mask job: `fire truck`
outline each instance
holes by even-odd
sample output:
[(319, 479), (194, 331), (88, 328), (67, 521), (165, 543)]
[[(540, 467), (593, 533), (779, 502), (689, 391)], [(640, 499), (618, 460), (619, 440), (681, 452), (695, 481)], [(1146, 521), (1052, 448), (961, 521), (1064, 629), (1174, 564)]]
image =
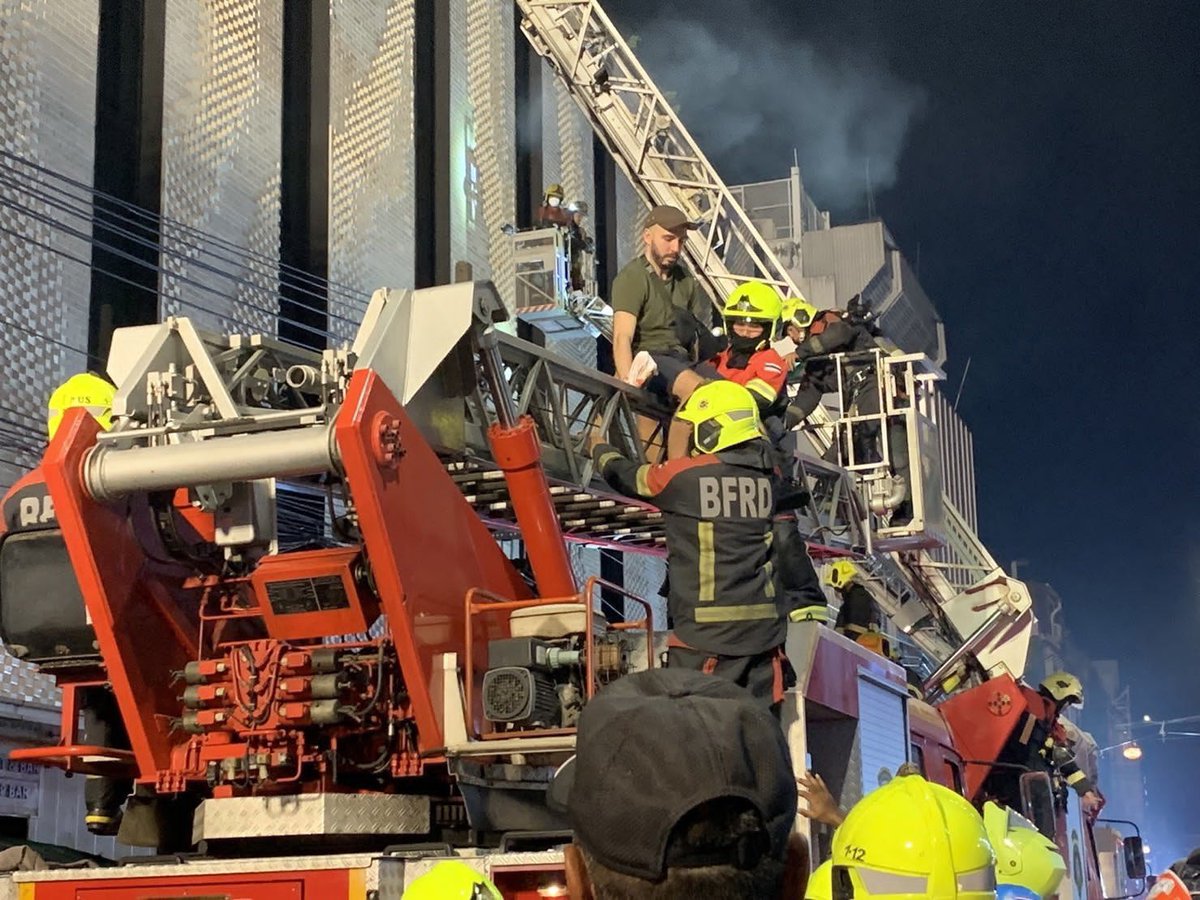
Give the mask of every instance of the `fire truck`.
[[(650, 602), (598, 577), (577, 578), (568, 547), (574, 543), (632, 554), (664, 554), (661, 514), (648, 504), (614, 494), (597, 480), (586, 448), (597, 434), (644, 463), (662, 460), (670, 411), (648, 394), (554, 352), (554, 330), (605, 330), (604, 302), (567, 272), (583, 268), (559, 230), (517, 231), (518, 296), (504, 299), (485, 281), (375, 293), (352, 342), (317, 352), (261, 334), (209, 334), (182, 317), (116, 331), (106, 369), (118, 385), (109, 432), (82, 410), (69, 410), (40, 463), (4, 499), (5, 532), (0, 547), (0, 632), (9, 650), (53, 676), (64, 692), (60, 742), (13, 752), (13, 757), (83, 775), (133, 779), (144, 842), (170, 854), (107, 870), (14, 873), (9, 885), (24, 900), (207, 896), (398, 898), (407, 884), (449, 855), (479, 867), (511, 898), (559, 896), (565, 824), (543, 802), (550, 776), (572, 754), (579, 711), (612, 679), (658, 664), (666, 642)], [(1005, 574), (941, 491), (933, 391), (942, 374), (922, 354), (877, 352), (835, 364), (874, 367), (881, 412), (862, 416), (841, 393), (803, 429), (794, 472), (813, 499), (796, 519), (818, 564), (852, 559), (906, 654), (897, 660), (814, 621), (791, 623), (786, 648), (799, 680), (786, 699), (782, 722), (796, 765), (820, 772), (844, 806), (885, 781), (905, 762), (974, 800), (1022, 709), (1018, 687), (1034, 619), (1026, 586)], [(703, 225), (688, 238), (688, 263), (714, 300), (750, 277), (797, 296), (792, 280), (595, 1), (517, 0), (528, 40), (551, 64), (647, 205), (670, 202)], [(1044, 772), (1020, 776), (1025, 814), (1064, 848), (1075, 897), (1133, 896), (1101, 868), (1140, 878), (1137, 836), (1122, 844), (1072, 809), (1057, 809)], [(127, 738), (118, 747), (90, 743), (80, 729), (80, 710), (93, 690), (111, 690)], [(297, 496), (320, 502), (318, 537), (293, 547), (280, 539), (281, 510)], [(887, 441), (908, 444), (904, 516)], [(931, 555), (947, 546), (973, 581), (962, 588)], [(881, 452), (868, 461), (850, 455), (865, 428), (881, 436)], [(800, 820), (820, 858), (830, 836)]]

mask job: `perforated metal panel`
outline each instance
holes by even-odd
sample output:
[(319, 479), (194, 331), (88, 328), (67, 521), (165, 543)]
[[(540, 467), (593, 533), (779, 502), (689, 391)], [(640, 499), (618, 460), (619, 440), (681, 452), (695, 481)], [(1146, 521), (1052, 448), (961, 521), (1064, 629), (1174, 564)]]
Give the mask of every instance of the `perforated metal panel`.
[[(362, 305), (379, 286), (401, 289), (414, 287), (415, 162), (413, 144), (413, 70), (414, 0), (330, 0), (331, 30), (330, 112), (331, 124), (329, 262), (330, 281), (359, 293)], [(333, 321), (333, 332), (349, 340), (363, 306), (333, 298), (330, 311), (354, 321)]]
[(568, 202), (580, 200), (586, 202), (591, 210), (595, 210), (595, 194), (593, 140), (592, 127), (575, 102), (563, 88), (555, 92), (556, 109), (547, 111), (547, 120), (557, 122), (561, 165), (561, 180)]
[[(162, 313), (192, 316), (203, 328), (276, 332), (279, 242), (283, 0), (212, 0), (166, 4), (163, 122), (162, 214), (184, 227), (163, 224)], [(212, 257), (213, 244), (186, 231), (187, 227), (208, 231), (235, 249), (221, 251), (224, 261)]]
[[(44, 201), (28, 196), (38, 176), (33, 169), (9, 157), (0, 158), (5, 177), (0, 185), (0, 318), (5, 336), (0, 348), (0, 484), (4, 491), (38, 459), (42, 443), (46, 401), (53, 388), (69, 374), (85, 367), (90, 276), (90, 225), (75, 218), (70, 224), (85, 236), (76, 239), (37, 221), (34, 216), (60, 216)], [(82, 183), (85, 190), (93, 181), (93, 146), (98, 20), (98, 0), (0, 0), (0, 131), (5, 151)], [(27, 191), (14, 188), (13, 179), (26, 185)], [(84, 262), (71, 261), (59, 253), (71, 254)]]
[(453, 173), (462, 166), (461, 199), (452, 209), (462, 211), (461, 228), (451, 230), (457, 239), (452, 242), (456, 257), (472, 262), (476, 279), (489, 278), (494, 281), (506, 306), (513, 310), (515, 278), (512, 241), (500, 231), (502, 226), (515, 223), (516, 142), (514, 36), (512, 25), (512, 4), (503, 0), (456, 0), (452, 9), (464, 13), (452, 16), (453, 26), (465, 25), (465, 34), (454, 36), (453, 40), (465, 42), (465, 57), (455, 68), (465, 67), (465, 95), (460, 98), (452, 89), (452, 95), (464, 105), (454, 109), (451, 116), (462, 118), (464, 132), (461, 159), (452, 160), (452, 195), (460, 183)]
[(642, 235), (646, 213), (646, 209), (628, 178), (618, 170), (616, 178), (616, 186), (618, 265), (622, 266), (643, 252)]

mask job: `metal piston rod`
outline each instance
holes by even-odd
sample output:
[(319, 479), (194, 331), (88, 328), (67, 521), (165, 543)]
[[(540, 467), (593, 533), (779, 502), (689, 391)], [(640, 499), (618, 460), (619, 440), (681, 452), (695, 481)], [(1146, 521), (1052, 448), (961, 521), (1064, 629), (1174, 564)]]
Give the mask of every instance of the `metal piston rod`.
[(341, 464), (331, 421), (330, 422), (301, 428), (211, 438), (207, 440), (155, 446), (123, 449), (102, 445), (95, 447), (84, 460), (84, 482), (93, 499), (106, 502), (134, 492), (165, 490), (216, 483), (315, 475), (338, 470)]

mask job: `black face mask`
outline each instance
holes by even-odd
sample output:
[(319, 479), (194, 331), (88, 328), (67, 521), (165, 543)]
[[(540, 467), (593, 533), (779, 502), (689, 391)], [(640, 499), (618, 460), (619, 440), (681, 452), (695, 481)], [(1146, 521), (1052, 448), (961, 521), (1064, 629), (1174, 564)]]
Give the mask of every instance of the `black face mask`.
[(764, 339), (761, 335), (756, 337), (743, 337), (733, 333), (729, 335), (730, 343), (730, 347), (733, 353), (739, 355), (743, 354), (748, 355), (756, 352), (760, 344), (762, 344)]

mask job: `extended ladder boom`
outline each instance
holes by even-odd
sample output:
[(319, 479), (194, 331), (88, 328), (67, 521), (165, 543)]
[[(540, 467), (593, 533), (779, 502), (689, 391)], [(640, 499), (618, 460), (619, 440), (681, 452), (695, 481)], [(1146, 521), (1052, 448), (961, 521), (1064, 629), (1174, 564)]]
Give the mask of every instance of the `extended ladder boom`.
[[(679, 208), (702, 226), (689, 234), (686, 251), (694, 273), (717, 304), (738, 284), (754, 278), (774, 285), (784, 297), (801, 295), (793, 279), (742, 208), (596, 0), (514, 0), (522, 16), (521, 28), (535, 50), (548, 61), (646, 205), (670, 204)], [(921, 600), (939, 618), (949, 618), (961, 636), (963, 649), (1011, 666), (1023, 666), (1024, 652), (995, 652), (991, 623), (980, 623), (978, 633), (965, 630), (973, 615), (955, 615), (967, 595), (942, 576), (938, 564), (924, 549), (878, 560), (894, 574), (897, 565), (913, 580)], [(966, 568), (977, 571), (982, 583), (993, 584), (999, 569), (979, 539), (962, 521), (949, 498), (942, 497), (951, 525), (948, 543)], [(820, 405), (808, 419), (816, 428), (805, 430), (818, 456), (828, 450), (834, 439), (833, 419)], [(1028, 596), (1022, 583), (1009, 579), (1010, 595), (1023, 595), (1020, 603), (999, 603), (1007, 610), (1004, 620), (1014, 631), (1029, 630)], [(1017, 634), (1016, 643), (1028, 640)]]

